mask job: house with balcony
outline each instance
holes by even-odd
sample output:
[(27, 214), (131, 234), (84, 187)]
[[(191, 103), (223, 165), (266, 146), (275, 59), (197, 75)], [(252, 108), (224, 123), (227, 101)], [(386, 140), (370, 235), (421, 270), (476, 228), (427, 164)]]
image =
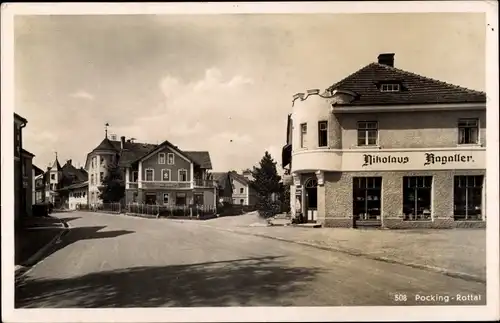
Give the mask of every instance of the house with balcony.
[(282, 164), (285, 169), (284, 183), (290, 185), (292, 216), (301, 218), (305, 222), (316, 222), (326, 226), (341, 227), (380, 226), (388, 228), (429, 228), (484, 227), (486, 216), (486, 94), (396, 68), (394, 53), (379, 54), (377, 62), (371, 63), (323, 90), (313, 89), (293, 96), (292, 111), (288, 116), (287, 141), (282, 153)]
[(127, 140), (123, 135), (119, 141), (109, 139), (106, 134), (105, 138), (93, 151), (88, 154), (85, 167), (89, 175), (89, 204), (94, 205), (102, 203), (98, 193), (103, 186), (103, 181), (107, 174), (107, 165), (116, 164), (122, 172), (125, 185), (125, 204), (140, 203), (162, 205), (195, 205), (216, 206), (217, 190), (217, 184), (210, 176), (209, 172), (212, 168), (210, 156), (207, 151), (184, 151), (166, 140), (159, 145), (134, 142), (132, 139)]
[[(62, 208), (75, 209), (77, 203), (87, 204), (86, 198), (88, 187), (85, 187), (85, 183), (88, 179), (88, 175), (85, 169), (75, 167), (72, 162), (72, 159), (67, 160), (65, 164), (61, 166), (56, 153), (55, 159), (51, 167), (48, 167), (44, 175), (45, 189), (45, 201), (53, 204), (55, 208)], [(79, 196), (78, 203), (73, 200), (73, 195)]]

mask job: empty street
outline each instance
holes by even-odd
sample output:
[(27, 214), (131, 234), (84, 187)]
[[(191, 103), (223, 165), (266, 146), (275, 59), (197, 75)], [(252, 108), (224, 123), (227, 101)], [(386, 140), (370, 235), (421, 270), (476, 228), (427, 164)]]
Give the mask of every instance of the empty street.
[(16, 287), (16, 307), (43, 307), (47, 308), (144, 307), (235, 306), (320, 306), (361, 305), (407, 305), (482, 304), (486, 303), (485, 284), (450, 277), (437, 273), (290, 243), (224, 231), (204, 225), (204, 221), (184, 221), (147, 219), (128, 216), (85, 212), (56, 213), (70, 225), (70, 229), (50, 255), (30, 270)]

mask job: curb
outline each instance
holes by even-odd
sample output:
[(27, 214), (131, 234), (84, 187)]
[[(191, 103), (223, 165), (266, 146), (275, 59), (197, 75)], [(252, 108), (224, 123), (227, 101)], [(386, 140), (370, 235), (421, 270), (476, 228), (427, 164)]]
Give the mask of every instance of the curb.
[(41, 260), (42, 260), (47, 251), (60, 241), (61, 237), (65, 234), (70, 230), (69, 226), (66, 222), (60, 221), (63, 226), (60, 233), (58, 234), (50, 241), (22, 264), (15, 266), (15, 280), (20, 278), (30, 269), (34, 266)]
[(405, 262), (400, 260), (387, 258), (385, 257), (371, 255), (357, 251), (339, 248), (322, 246), (318, 244), (300, 241), (295, 241), (288, 239), (270, 236), (262, 234), (245, 232), (241, 231), (205, 225), (204, 226), (213, 228), (218, 230), (230, 232), (238, 234), (254, 236), (264, 238), (301, 245), (329, 251), (335, 251), (353, 256), (366, 258), (372, 260), (388, 263), (402, 265), (413, 268), (425, 270), (443, 274), (450, 277), (464, 279), (462, 280), (477, 282), (486, 284), (486, 279), (482, 278), (482, 277), (466, 273), (452, 271), (447, 269), (415, 263)]

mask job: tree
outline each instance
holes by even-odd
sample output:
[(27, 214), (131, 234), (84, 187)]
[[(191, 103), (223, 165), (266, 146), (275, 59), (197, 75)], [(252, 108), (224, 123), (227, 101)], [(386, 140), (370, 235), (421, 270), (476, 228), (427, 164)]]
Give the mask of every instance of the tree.
[(113, 163), (108, 165), (107, 168), (108, 171), (102, 183), (103, 187), (100, 191), (99, 198), (103, 200), (103, 203), (115, 203), (120, 201), (125, 195), (125, 187), (122, 172), (117, 164)]
[(281, 187), (280, 179), (282, 178), (277, 174), (276, 164), (271, 155), (266, 150), (265, 154), (261, 160), (258, 167), (254, 167), (252, 172), (253, 180), (251, 182), (252, 188), (256, 191), (257, 199), (256, 207), (262, 217), (269, 217), (276, 213), (279, 209), (279, 203), (272, 196), (276, 197), (280, 196)]

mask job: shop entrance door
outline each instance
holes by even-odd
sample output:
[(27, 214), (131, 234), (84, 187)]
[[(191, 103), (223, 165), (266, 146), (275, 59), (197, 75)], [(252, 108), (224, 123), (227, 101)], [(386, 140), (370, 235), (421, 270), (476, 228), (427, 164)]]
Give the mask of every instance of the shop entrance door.
[(306, 181), (305, 185), (306, 203), (305, 216), (306, 222), (313, 223), (317, 221), (317, 179), (311, 178)]

